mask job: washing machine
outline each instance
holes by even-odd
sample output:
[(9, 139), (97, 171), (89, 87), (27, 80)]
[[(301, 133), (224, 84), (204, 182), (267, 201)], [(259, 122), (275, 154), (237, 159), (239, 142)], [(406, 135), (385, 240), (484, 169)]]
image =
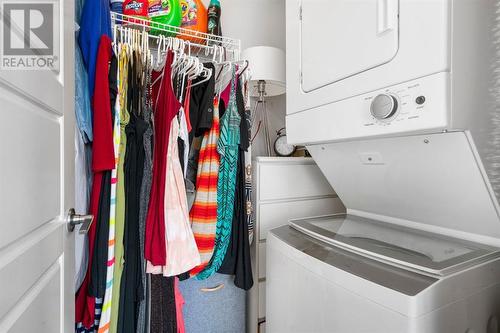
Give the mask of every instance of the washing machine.
[(272, 230), (267, 239), (267, 318), (266, 327), (268, 332), (284, 332), (397, 333), (405, 332), (420, 333), (495, 333), (499, 332), (500, 304), (500, 262), (498, 249), (480, 244), (400, 227), (390, 226), (373, 220), (350, 215), (342, 215), (304, 219)]
[(497, 202), (475, 149), (464, 132), (392, 137), (313, 145), (309, 149), (347, 208), (346, 215), (310, 218), (283, 222), (284, 226), (271, 230), (267, 237), (266, 327), (269, 332), (409, 333), (499, 332), (500, 306), (500, 222)]
[(284, 226), (271, 231), (267, 238), (266, 327), (269, 332), (353, 332), (425, 332), (498, 332), (500, 267), (498, 256), (500, 244), (500, 62), (498, 57), (500, 26), (500, 2), (492, 0), (362, 0), (288, 0), (287, 5), (287, 134), (289, 142), (305, 145), (319, 167), (346, 207), (346, 215), (282, 222)]

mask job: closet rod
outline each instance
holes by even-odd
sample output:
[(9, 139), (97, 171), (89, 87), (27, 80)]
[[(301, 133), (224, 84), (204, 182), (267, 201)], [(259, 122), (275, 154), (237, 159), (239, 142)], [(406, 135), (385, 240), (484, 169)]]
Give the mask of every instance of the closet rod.
[[(115, 12), (111, 12), (111, 17), (113, 24), (120, 24), (124, 27), (136, 28), (140, 27), (144, 32), (154, 27), (154, 30), (160, 31), (165, 33), (166, 36), (171, 35), (188, 37), (191, 40), (197, 40), (201, 42), (194, 42), (190, 41), (190, 46), (194, 48), (199, 48), (208, 50), (212, 49), (212, 45), (221, 46), (225, 48), (227, 53), (232, 53), (235, 59), (238, 60), (241, 53), (241, 40), (237, 39), (209, 34), (170, 25), (136, 17)], [(158, 36), (150, 34), (150, 37), (158, 39)]]

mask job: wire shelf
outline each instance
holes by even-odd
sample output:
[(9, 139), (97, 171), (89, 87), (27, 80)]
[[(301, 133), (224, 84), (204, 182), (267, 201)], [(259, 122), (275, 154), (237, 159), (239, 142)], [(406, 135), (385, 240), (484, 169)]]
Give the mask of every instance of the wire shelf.
[(231, 54), (234, 60), (238, 60), (241, 53), (241, 40), (227, 37), (219, 36), (170, 25), (150, 20), (115, 12), (111, 12), (111, 18), (113, 24), (144, 31), (149, 31), (153, 29), (154, 33), (150, 33), (149, 37), (159, 39), (158, 35), (162, 34), (167, 36), (180, 38), (190, 41), (186, 44), (194, 50), (199, 49), (209, 50), (215, 46), (224, 47), (226, 54)]

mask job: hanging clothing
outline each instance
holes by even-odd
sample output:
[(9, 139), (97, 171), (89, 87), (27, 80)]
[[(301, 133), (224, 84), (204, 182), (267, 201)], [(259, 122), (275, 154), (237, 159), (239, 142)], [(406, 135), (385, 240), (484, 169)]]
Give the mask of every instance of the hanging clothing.
[(126, 128), (127, 141), (126, 158), (124, 167), (125, 173), (126, 205), (124, 242), (124, 269), (121, 281), (121, 285), (118, 322), (118, 332), (123, 333), (135, 333), (137, 326), (137, 304), (142, 294), (141, 290), (143, 287), (140, 272), (140, 258), (143, 254), (140, 252), (139, 235), (139, 220), (140, 192), (143, 175), (144, 161), (144, 157), (143, 135), (147, 127), (146, 122), (135, 114), (135, 112), (131, 112), (130, 121)]
[(165, 192), (169, 194), (165, 196), (165, 211), (166, 249), (167, 254), (166, 259), (166, 264), (163, 266), (154, 266), (148, 263), (147, 272), (155, 274), (162, 274), (165, 276), (174, 276), (186, 272), (200, 264), (200, 257), (190, 224), (183, 176), (178, 153), (178, 147), (177, 140), (179, 133), (179, 124), (176, 116), (172, 121), (170, 129), (170, 135), (167, 153), (166, 176), (166, 185)]
[(139, 299), (137, 319), (137, 333), (146, 333), (147, 319), (146, 314), (148, 297), (147, 292), (146, 263), (144, 259), (144, 249), (146, 222), (146, 218), (149, 201), (152, 179), (152, 147), (153, 143), (152, 112), (152, 107), (150, 91), (151, 87), (151, 71), (147, 67), (146, 72), (145, 82), (143, 90), (143, 108), (142, 117), (147, 127), (143, 135), (143, 146), (145, 154), (144, 156), (143, 177), (141, 184), (140, 197), (139, 230), (140, 256), (140, 272), (142, 284), (145, 288), (139, 291), (138, 299)]
[(114, 164), (114, 151), (112, 135), (112, 117), (109, 90), (109, 63), (112, 57), (111, 40), (107, 35), (102, 35), (97, 59), (96, 76), (96, 93), (93, 98), (94, 109), (93, 128), (93, 135), (94, 139), (92, 167), (94, 171), (111, 170)]
[[(83, 8), (83, 0), (79, 0), (75, 2), (75, 19), (77, 26), (75, 33), (75, 115), (78, 131), (75, 131), (75, 210), (77, 214), (85, 214), (89, 213), (90, 191), (92, 185), (91, 156), (91, 147), (90, 143), (93, 139), (92, 126), (92, 116), (91, 103), (89, 95), (89, 90), (88, 77), (80, 47), (78, 42), (80, 27), (79, 25)], [(88, 265), (88, 235), (79, 233), (81, 226), (75, 227), (75, 290), (79, 289), (84, 280)]]
[[(108, 171), (104, 174), (101, 192), (101, 199), (99, 205), (99, 214), (97, 217), (97, 226), (94, 256), (92, 267), (92, 282), (90, 288), (90, 292), (94, 297), (104, 298), (106, 289), (107, 279), (107, 271), (109, 256), (108, 254), (109, 250), (110, 218), (112, 171)], [(115, 119), (116, 116), (114, 110), (116, 98), (118, 62), (116, 56), (112, 55), (108, 78), (109, 86), (110, 105), (113, 108), (109, 110)], [(114, 149), (115, 157), (118, 152), (116, 145), (114, 143)]]
[(184, 107), (181, 107), (178, 117), (179, 119), (178, 124), (179, 122), (179, 137), (182, 141), (182, 152), (179, 152), (179, 156), (181, 159), (181, 164), (182, 170), (184, 177), (187, 173), (188, 162), (189, 152), (189, 132), (187, 122), (187, 118), (184, 111)]
[[(112, 128), (112, 120), (109, 94), (108, 71), (108, 64), (111, 59), (111, 39), (104, 34), (101, 38), (97, 59), (96, 74), (96, 93), (93, 98), (95, 107), (94, 110), (93, 127), (94, 143), (92, 147), (93, 153), (92, 162), (93, 180), (89, 212), (95, 216), (98, 216), (98, 209), (103, 175), (105, 171), (114, 169), (114, 154)], [(90, 280), (91, 270), (88, 268), (86, 276), (81, 286), (76, 295), (75, 308), (75, 317), (76, 323), (82, 323), (82, 327), (89, 328), (94, 325), (95, 307), (95, 298), (88, 294)], [(96, 229), (96, 223), (92, 223), (88, 233), (89, 245), (89, 267), (92, 267), (92, 262), (94, 248)]]
[(143, 173), (144, 161), (143, 135), (148, 125), (138, 116), (142, 108), (141, 102), (142, 92), (142, 59), (138, 51), (134, 51), (129, 72), (128, 93), (128, 101), (127, 108), (130, 114), (130, 120), (125, 129), (127, 138), (126, 157), (124, 165), (126, 206), (125, 211), (124, 252), (124, 268), (120, 283), (120, 296), (118, 312), (118, 332), (136, 333), (137, 325), (137, 306), (143, 285), (140, 276), (140, 258), (143, 254), (139, 252), (139, 217), (140, 191)]
[(103, 299), (101, 298), (96, 298), (95, 301), (94, 324), (89, 327), (91, 328), (85, 328), (81, 322), (76, 324), (75, 331), (77, 333), (96, 333), (98, 330), (101, 317), (103, 303)]
[(219, 172), (219, 154), (217, 151), (217, 145), (219, 138), (219, 121), (218, 98), (213, 98), (213, 117), (211, 130), (203, 136), (198, 162), (198, 169), (196, 181), (196, 192), (195, 201), (190, 212), (191, 225), (200, 255), (201, 259), (201, 264), (193, 269), (190, 274), (195, 275), (205, 268), (212, 257), (215, 244), (215, 238), (217, 219), (217, 188)]
[[(91, 161), (91, 156), (88, 152), (91, 146), (85, 144), (80, 131), (75, 131), (75, 210), (77, 214), (86, 214), (89, 210), (91, 183), (90, 185), (88, 180), (92, 178)], [(86, 234), (80, 234), (79, 231), (82, 225), (80, 225), (75, 228), (75, 290), (79, 289), (85, 277), (88, 265), (88, 250), (88, 238)]]
[(166, 185), (165, 206), (165, 221), (167, 253), (166, 265), (163, 269), (163, 276), (173, 276), (181, 274), (190, 270), (201, 263), (200, 255), (194, 238), (190, 223), (183, 174), (179, 158), (177, 147), (177, 138), (179, 134), (179, 124), (176, 117), (172, 121), (167, 158)]
[(165, 209), (164, 205), (165, 195), (165, 185), (168, 142), (171, 124), (172, 120), (178, 112), (181, 106), (173, 91), (171, 78), (172, 76), (172, 71), (171, 67), (173, 59), (173, 53), (168, 51), (160, 86), (156, 94), (157, 98), (156, 107), (154, 114), (155, 140), (153, 158), (153, 176), (149, 206), (146, 223), (145, 246), (145, 257), (149, 262), (149, 266), (162, 266), (166, 264), (165, 225)]
[[(88, 75), (86, 70), (82, 53), (82, 52), (78, 43), (80, 28), (78, 25), (78, 29), (75, 33), (75, 37), (76, 41), (75, 46), (75, 117), (78, 128), (83, 138), (84, 142), (88, 143), (93, 140), (91, 103), (90, 99), (89, 90)], [(80, 20), (80, 14), (82, 5), (82, 1), (80, 0), (75, 2), (75, 19), (78, 23)]]
[(231, 92), (229, 104), (227, 110), (221, 118), (221, 123), (220, 138), (217, 145), (217, 150), (220, 155), (220, 162), (219, 175), (217, 187), (217, 218), (215, 247), (213, 256), (208, 266), (201, 272), (197, 276), (198, 279), (206, 279), (216, 272), (220, 267), (225, 256), (231, 235), (232, 222), (234, 209), (237, 166), (239, 145), (240, 141), (240, 126), (241, 118), (238, 112), (236, 102), (236, 79), (235, 71), (233, 68), (233, 79), (231, 85)]
[[(213, 102), (215, 91), (215, 75), (212, 75), (209, 80), (201, 83), (198, 83), (206, 79), (198, 78), (192, 81), (192, 85), (198, 84), (195, 86), (191, 87), (190, 92), (189, 115), (190, 122), (192, 129), (190, 132), (189, 138), (190, 144), (195, 136), (202, 136), (212, 128), (212, 122), (214, 118), (213, 113), (214, 104)], [(204, 65), (207, 69), (211, 69), (213, 74), (215, 72), (215, 66), (211, 63), (205, 63)]]
[(120, 100), (118, 97), (118, 89), (123, 72), (118, 65), (118, 59), (113, 57), (110, 74), (113, 74), (113, 69), (115, 74), (110, 76), (110, 95), (111, 102), (114, 107), (113, 144), (114, 143), (115, 158), (114, 167), (111, 174), (110, 199), (109, 218), (108, 249), (108, 254), (106, 266), (107, 267), (106, 276), (106, 287), (103, 305), (103, 310), (101, 316), (101, 321), (99, 327), (99, 332), (105, 332), (109, 329), (109, 325), (111, 317), (113, 279), (115, 262), (115, 234), (116, 216), (117, 176), (119, 159), (120, 141)]
[[(93, 181), (89, 209), (96, 217), (89, 236), (89, 263), (81, 288), (77, 294), (76, 316), (78, 332), (127, 333), (185, 332), (183, 312), (184, 299), (178, 287), (179, 275), (197, 275), (197, 279), (205, 279), (218, 271), (235, 275), (235, 285), (247, 289), (253, 284), (249, 262), (249, 250), (245, 184), (246, 178), (244, 154), (248, 145), (248, 125), (239, 107), (242, 98), (237, 76), (234, 71), (230, 86), (227, 112), (221, 115), (220, 96), (214, 97), (215, 75), (195, 87), (182, 71), (189, 63), (187, 57), (175, 57), (180, 61), (172, 68), (174, 51), (167, 51), (164, 68), (159, 72), (152, 72), (150, 59), (146, 60), (136, 46), (123, 43), (115, 46), (118, 59), (112, 57), (111, 41), (104, 33), (96, 63), (95, 88), (93, 95), (94, 114), (92, 134), (94, 140)], [(192, 194), (193, 204), (191, 211), (187, 196), (188, 191)], [(206, 78), (198, 77), (192, 83), (199, 83)], [(88, 139), (85, 130), (84, 135), (75, 139)], [(86, 0), (98, 5), (100, 0)], [(212, 63), (207, 66), (216, 72)]]
[(184, 99), (184, 103), (183, 106), (186, 119), (186, 122), (188, 134), (192, 130), (192, 126), (190, 120), (190, 111), (191, 87), (192, 83), (191, 80), (188, 80)]
[(174, 277), (165, 277), (161, 275), (151, 274), (151, 304), (150, 333), (177, 333), (176, 318), (176, 309), (174, 285)]
[(104, 298), (106, 285), (106, 276), (108, 252), (109, 221), (110, 211), (110, 199), (111, 195), (110, 191), (111, 183), (111, 171), (107, 170), (103, 174), (100, 195), (98, 214), (95, 218), (96, 224), (96, 233), (91, 271), (91, 283), (89, 287), (89, 294), (95, 297)]
[[(107, 36), (109, 39), (111, 36), (111, 24), (109, 0), (86, 0), (83, 9), (80, 22), (79, 43), (87, 70), (88, 76), (89, 95), (92, 100), (94, 93), (94, 85), (100, 80), (96, 78), (98, 57), (98, 51), (100, 47), (100, 42), (103, 35)], [(94, 103), (94, 113), (96, 106)], [(96, 91), (99, 88), (95, 87)]]
[(123, 79), (120, 79), (120, 87), (119, 91), (120, 105), (120, 142), (119, 159), (117, 171), (117, 186), (115, 232), (115, 262), (113, 274), (113, 281), (109, 332), (114, 333), (118, 332), (118, 317), (120, 294), (121, 288), (120, 284), (124, 266), (124, 240), (125, 218), (126, 201), (125, 190), (125, 180), (124, 165), (126, 157), (127, 137), (125, 129), (129, 122), (130, 116), (128, 109), (128, 87), (130, 71), (130, 59), (125, 56), (126, 52), (124, 52), (124, 56), (120, 59), (120, 68), (124, 73)]
[(243, 105), (245, 112), (245, 116), (247, 131), (247, 135), (249, 139), (249, 145), (245, 152), (245, 186), (246, 208), (247, 221), (249, 237), (249, 243), (252, 244), (254, 236), (254, 219), (252, 199), (252, 154), (251, 139), (252, 135), (251, 131), (252, 127), (252, 121), (251, 100), (249, 88), (249, 82), (247, 81), (240, 80), (242, 88)]
[(246, 150), (250, 147), (250, 138), (247, 117), (240, 81), (238, 80), (236, 92), (236, 99), (238, 112), (241, 118), (240, 127), (240, 137), (239, 154), (237, 166), (237, 179), (235, 191), (235, 205), (232, 223), (232, 232), (228, 248), (223, 263), (218, 271), (220, 273), (234, 275), (234, 282), (236, 286), (245, 290), (249, 290), (253, 285), (253, 280), (251, 264), (247, 208), (246, 178), (245, 159)]
[(185, 182), (187, 198), (188, 203), (189, 211), (191, 211), (195, 200), (196, 192), (196, 186), (195, 188), (196, 181), (198, 164), (199, 152), (200, 151), (202, 138), (200, 137), (195, 137), (190, 143), (189, 149), (188, 160), (186, 169), (185, 178)]
[(247, 222), (245, 190), (244, 151), (240, 149), (239, 152), (237, 176), (237, 181), (235, 191), (235, 209), (232, 221), (232, 230), (227, 252), (223, 262), (217, 273), (234, 275), (234, 284), (241, 289), (248, 290), (253, 286), (253, 280), (251, 264), (250, 251)]
[[(201, 78), (194, 79), (192, 82), (188, 82), (188, 89), (186, 93), (186, 98), (184, 104), (184, 108), (186, 115), (189, 134), (189, 149), (187, 166), (184, 167), (185, 173), (185, 183), (188, 200), (189, 209), (192, 210), (196, 195), (196, 182), (198, 167), (199, 152), (201, 147), (202, 136), (211, 129), (213, 120), (214, 97), (215, 85), (215, 78), (213, 74), (208, 80)], [(215, 72), (215, 66), (211, 63), (205, 63), (205, 67)], [(200, 81), (205, 80), (205, 82)]]
[(175, 302), (176, 306), (176, 315), (177, 333), (185, 333), (185, 326), (183, 316), (183, 308), (185, 301), (180, 290), (179, 285), (179, 279), (175, 276), (174, 285)]
[(145, 315), (144, 330), (146, 333), (150, 333), (151, 331), (151, 312), (152, 304), (151, 297), (152, 299), (151, 284), (151, 274), (147, 274), (146, 283), (146, 298)]

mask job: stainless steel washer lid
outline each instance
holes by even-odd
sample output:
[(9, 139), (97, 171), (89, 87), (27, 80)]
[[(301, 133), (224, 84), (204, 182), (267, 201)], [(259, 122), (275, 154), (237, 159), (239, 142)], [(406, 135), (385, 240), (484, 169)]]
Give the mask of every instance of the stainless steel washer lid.
[(355, 253), (400, 267), (433, 276), (443, 276), (460, 270), (490, 259), (500, 256), (500, 250), (489, 246), (448, 237), (441, 235), (395, 225), (356, 216), (342, 214), (338, 215), (300, 219), (289, 221), (292, 227), (308, 235), (320, 240)]

